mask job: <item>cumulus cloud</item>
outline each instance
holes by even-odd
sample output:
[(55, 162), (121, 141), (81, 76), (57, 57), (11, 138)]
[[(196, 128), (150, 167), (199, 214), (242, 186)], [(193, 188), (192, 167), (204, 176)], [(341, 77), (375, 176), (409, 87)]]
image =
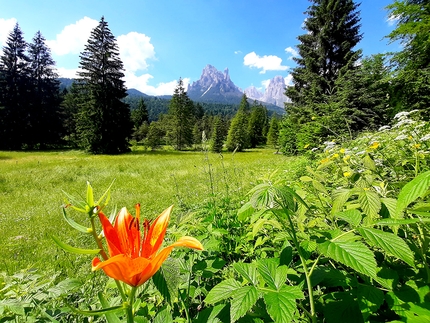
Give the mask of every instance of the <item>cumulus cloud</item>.
[(287, 58), (291, 60), (293, 57), (297, 57), (299, 56), (297, 51), (293, 48), (290, 46), (291, 47), (287, 47), (285, 50), (285, 52), (290, 54), (291, 55)]
[(285, 84), (288, 86), (292, 86), (293, 84), (293, 78), (292, 74), (290, 74), (284, 78)]
[(146, 70), (149, 65), (147, 62), (148, 59), (155, 59), (155, 55), (154, 46), (150, 42), (151, 38), (143, 34), (135, 32), (131, 32), (125, 35), (122, 35), (117, 38), (117, 42), (119, 47), (121, 60), (123, 61), (126, 71), (133, 73), (140, 70)]
[[(146, 94), (155, 96), (168, 95), (172, 95), (177, 84), (177, 80), (172, 81), (165, 83), (160, 83), (155, 86), (149, 85), (149, 81), (154, 77), (149, 74), (145, 74), (138, 76), (133, 73), (127, 72), (125, 76), (125, 80), (127, 88), (133, 88), (138, 90)], [(185, 88), (186, 90), (191, 79), (187, 78), (182, 79)]]
[(252, 52), (245, 55), (244, 60), (244, 65), (253, 68), (253, 67), (261, 69), (260, 74), (264, 74), (267, 71), (282, 71), (290, 68), (282, 65), (282, 59), (278, 57), (273, 55), (268, 55), (260, 56), (255, 53), (256, 52)]
[(4, 46), (7, 39), (10, 33), (13, 29), (17, 21), (15, 18), (6, 19), (0, 18), (0, 46)]
[(271, 79), (266, 79), (268, 80), (264, 80), (260, 83), (262, 84), (264, 89), (265, 89), (269, 86), (270, 80)]
[(57, 35), (55, 40), (46, 40), (47, 45), (51, 48), (51, 52), (56, 55), (77, 54), (83, 51), (84, 47), (87, 42), (92, 30), (98, 25), (98, 21), (88, 17), (84, 17), (73, 24), (68, 25)]
[(77, 78), (77, 72), (81, 69), (69, 69), (61, 67), (57, 68), (57, 70), (59, 77), (67, 78), (71, 78), (72, 79)]

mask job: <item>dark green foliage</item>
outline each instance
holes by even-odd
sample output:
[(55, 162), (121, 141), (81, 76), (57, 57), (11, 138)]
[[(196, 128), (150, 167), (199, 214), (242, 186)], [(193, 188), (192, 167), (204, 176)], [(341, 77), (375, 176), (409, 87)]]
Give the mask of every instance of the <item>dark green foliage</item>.
[(279, 124), (279, 120), (277, 116), (272, 116), (269, 123), (269, 127), (267, 135), (267, 139), (266, 144), (273, 147), (273, 148), (277, 148), (278, 146), (279, 128), (280, 128)]
[[(294, 58), (298, 66), (292, 70), (293, 86), (287, 88), (286, 95), (291, 99), (291, 103), (286, 103), (286, 110), (289, 121), (281, 124), (288, 128), (281, 132), (281, 136), (288, 136), (282, 139), (283, 150), (291, 152), (300, 150), (302, 146), (319, 142), (319, 137), (311, 138), (311, 136), (339, 136), (348, 131), (347, 126), (343, 127), (337, 132), (339, 125), (345, 125), (343, 120), (348, 110), (356, 109), (354, 105), (343, 106), (337, 102), (350, 103), (336, 97), (341, 89), (342, 82), (338, 80), (342, 75), (350, 75), (357, 67), (357, 63), (361, 55), (361, 50), (353, 50), (363, 36), (359, 33), (360, 21), (359, 14), (357, 10), (359, 5), (350, 0), (313, 0), (307, 11), (308, 16), (304, 23), (307, 33), (297, 37), (300, 42), (298, 46), (299, 57)], [(324, 124), (306, 124), (313, 118), (324, 119)], [(345, 88), (343, 96), (347, 98), (350, 93)], [(293, 142), (300, 139), (299, 143)]]
[(138, 128), (144, 122), (148, 122), (149, 120), (148, 115), (148, 111), (145, 102), (143, 98), (140, 98), (139, 103), (136, 109), (131, 111), (131, 118), (133, 122), (135, 128)]
[(123, 79), (123, 64), (120, 58), (117, 43), (106, 22), (102, 17), (97, 27), (91, 31), (91, 35), (85, 48), (81, 55), (79, 79), (80, 86), (84, 92), (88, 94), (88, 100), (80, 106), (77, 122), (77, 128), (81, 147), (92, 153), (100, 154), (104, 153), (111, 154), (123, 153), (129, 150), (128, 140), (131, 135), (132, 127), (129, 107), (122, 100), (126, 95), (126, 90)]
[(231, 122), (227, 137), (226, 148), (230, 151), (241, 151), (250, 147), (250, 143), (248, 126), (249, 112), (250, 108), (247, 99), (246, 95), (244, 93), (239, 109), (234, 117)]
[(168, 118), (168, 128), (167, 135), (171, 143), (176, 150), (181, 150), (188, 146), (192, 145), (193, 141), (193, 125), (195, 121), (194, 106), (193, 102), (189, 98), (184, 88), (182, 79), (180, 78), (169, 105)]
[(222, 151), (224, 142), (225, 136), (223, 129), (222, 121), (220, 117), (215, 117), (212, 134), (211, 137), (211, 146), (210, 148), (212, 152), (220, 153)]
[(250, 138), (250, 147), (253, 148), (257, 147), (259, 145), (264, 145), (268, 139), (266, 139), (268, 128), (268, 113), (266, 108), (262, 104), (258, 104), (255, 102), (251, 109), (251, 112), (249, 117), (248, 130)]
[(395, 73), (392, 95), (396, 111), (405, 110), (419, 109), (429, 116), (430, 94), (430, 16), (430, 3), (426, 0), (397, 0), (387, 7), (390, 16), (396, 18), (397, 22), (396, 28), (387, 36), (391, 42), (398, 41), (402, 44), (402, 50), (394, 54), (392, 58), (392, 62), (395, 68)]
[(145, 144), (149, 147), (153, 149), (156, 149), (160, 147), (164, 142), (165, 131), (164, 130), (162, 126), (162, 121), (153, 121), (149, 126)]
[(54, 147), (62, 144), (63, 128), (60, 111), (60, 107), (61, 97), (60, 97), (58, 77), (55, 70), (55, 63), (51, 56), (50, 50), (47, 46), (44, 38), (40, 32), (37, 32), (31, 44), (29, 44), (29, 49), (31, 89), (31, 101), (29, 117), (29, 130), (31, 134), (26, 143), (29, 148), (41, 148)]
[(26, 53), (27, 48), (27, 44), (23, 38), (23, 34), (18, 24), (16, 24), (13, 30), (9, 35), (3, 50), (3, 54), (0, 59), (0, 68), (1, 72), (0, 77), (0, 147), (3, 149), (20, 149), (28, 136), (27, 132), (29, 95), (30, 88), (29, 79), (29, 59)]

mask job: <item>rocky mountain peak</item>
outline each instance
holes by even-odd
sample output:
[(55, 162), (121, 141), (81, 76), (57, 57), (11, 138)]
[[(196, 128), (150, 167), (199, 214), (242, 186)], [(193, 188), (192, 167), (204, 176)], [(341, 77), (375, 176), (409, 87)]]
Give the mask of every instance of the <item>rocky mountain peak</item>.
[(274, 78), (269, 81), (269, 84), (266, 89), (264, 95), (262, 99), (262, 101), (269, 103), (275, 104), (276, 105), (282, 107), (284, 106), (284, 102), (285, 102), (289, 99), (284, 95), (286, 86), (284, 78), (281, 76), (275, 76)]

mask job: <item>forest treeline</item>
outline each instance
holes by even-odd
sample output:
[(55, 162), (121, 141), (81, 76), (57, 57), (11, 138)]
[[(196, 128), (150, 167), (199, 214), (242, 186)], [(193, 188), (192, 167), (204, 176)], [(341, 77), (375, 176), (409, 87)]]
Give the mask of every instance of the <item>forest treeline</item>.
[(53, 59), (41, 33), (36, 33), (31, 43), (26, 43), (18, 23), (9, 35), (0, 58), (0, 149), (8, 150), (21, 149), (78, 148), (93, 153), (117, 154), (128, 151), (133, 141), (155, 149), (163, 145), (170, 145), (179, 150), (191, 148), (206, 142), (214, 152), (225, 149), (238, 151), (267, 143), (287, 154), (296, 154), (318, 146), (327, 139), (351, 139), (364, 130), (375, 130), (384, 125), (400, 110), (420, 110), (425, 118), (429, 117), (430, 85), (430, 44), (428, 29), (430, 10), (428, 0), (397, 0), (387, 7), (388, 15), (396, 19), (396, 28), (386, 37), (388, 41), (402, 43), (402, 51), (395, 53), (384, 53), (363, 57), (359, 44), (363, 36), (360, 30), (360, 4), (352, 0), (321, 1), (311, 0), (304, 25), (305, 34), (298, 36), (298, 57), (294, 58), (298, 66), (292, 69), (293, 85), (286, 88), (286, 94), (291, 101), (285, 104), (286, 116), (270, 116), (266, 107), (256, 102), (250, 104), (245, 95), (238, 107), (195, 103), (188, 96), (180, 78), (170, 101), (157, 98), (139, 98), (128, 96), (123, 79), (124, 71), (116, 40), (103, 16), (93, 31), (80, 57), (78, 76), (70, 88), (61, 91)]

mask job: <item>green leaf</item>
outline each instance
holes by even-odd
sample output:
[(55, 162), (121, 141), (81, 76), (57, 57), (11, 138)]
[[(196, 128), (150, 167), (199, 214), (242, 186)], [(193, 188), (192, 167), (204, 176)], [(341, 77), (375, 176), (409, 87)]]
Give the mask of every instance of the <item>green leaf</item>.
[(423, 197), (423, 196), (427, 191), (430, 185), (430, 170), (419, 175), (403, 187), (398, 196), (397, 201), (396, 214), (396, 218), (402, 218), (402, 213), (407, 206), (414, 201), (419, 197)]
[(231, 278), (226, 280), (225, 280), (220, 283), (212, 288), (207, 295), (205, 299), (205, 303), (209, 304), (213, 304), (225, 299), (229, 298), (233, 292), (241, 287), (240, 283), (235, 280), (236, 279)]
[(387, 209), (390, 215), (390, 217), (395, 217), (396, 213), (396, 208), (397, 200), (392, 198), (381, 198), (381, 201), (383, 204)]
[(231, 307), (230, 312), (231, 322), (234, 322), (246, 314), (255, 304), (258, 298), (258, 293), (257, 289), (253, 286), (245, 286), (238, 289), (234, 292), (232, 296)]
[(293, 320), (295, 311), (297, 310), (296, 300), (304, 298), (303, 292), (296, 286), (283, 285), (279, 291), (271, 291), (264, 294), (264, 300), (267, 307), (267, 311), (272, 319), (277, 323), (289, 323)]
[(122, 305), (106, 308), (99, 310), (89, 310), (91, 311), (82, 310), (75, 308), (70, 305), (69, 306), (72, 310), (72, 311), (83, 315), (90, 316), (104, 315), (108, 313), (113, 313), (125, 310), (125, 307)]
[(376, 166), (374, 161), (367, 153), (366, 155), (363, 159), (363, 165), (367, 168), (373, 171), (377, 170), (376, 169)]
[(360, 309), (364, 319), (367, 320), (370, 315), (377, 312), (377, 311), (384, 302), (384, 293), (379, 289), (373, 286), (359, 284), (357, 290), (357, 296), (359, 304)]
[(100, 249), (85, 249), (73, 247), (63, 242), (56, 237), (52, 235), (51, 237), (58, 246), (64, 250), (70, 252), (70, 253), (83, 254), (97, 254), (102, 250)]
[(361, 190), (361, 191), (358, 196), (358, 200), (364, 213), (370, 217), (374, 219), (378, 217), (379, 212), (381, 208), (381, 202), (379, 196), (376, 192), (369, 190)]
[(325, 322), (330, 323), (348, 322), (349, 323), (363, 323), (364, 321), (358, 304), (350, 294), (346, 292), (335, 292), (324, 296), (326, 305), (325, 305), (323, 310)]
[(340, 219), (345, 221), (355, 227), (356, 227), (361, 223), (362, 217), (361, 212), (355, 209), (351, 209), (346, 211), (336, 213), (335, 216), (336, 217)]
[(249, 203), (246, 203), (239, 209), (237, 213), (238, 219), (239, 221), (243, 221), (245, 220), (253, 214), (255, 210), (253, 206), (252, 207), (252, 203), (248, 202)]
[(173, 323), (173, 320), (170, 308), (167, 306), (165, 306), (161, 308), (161, 309), (156, 315), (153, 321), (153, 323)]
[(404, 240), (394, 234), (389, 232), (385, 232), (377, 229), (369, 228), (359, 228), (358, 231), (366, 240), (370, 244), (374, 246), (378, 247), (382, 249), (389, 254), (398, 258), (402, 260), (406, 263), (415, 268), (414, 259), (414, 254)]
[(77, 223), (67, 215), (67, 213), (65, 210), (65, 208), (62, 208), (62, 210), (63, 216), (66, 221), (70, 226), (79, 231), (85, 233), (90, 233), (89, 228), (88, 228)]
[(335, 241), (326, 241), (318, 245), (318, 249), (320, 253), (336, 261), (372, 278), (376, 276), (376, 262), (373, 254), (363, 243), (354, 241)]
[(388, 219), (383, 219), (375, 221), (373, 224), (383, 226), (394, 226), (410, 224), (421, 223), (426, 223), (430, 222), (430, 219), (424, 218), (401, 219), (397, 219), (387, 218)]
[(278, 266), (280, 260), (271, 258), (269, 259), (264, 259), (257, 261), (257, 267), (258, 271), (263, 278), (266, 283), (271, 289), (278, 290), (284, 285), (287, 277), (288, 267), (286, 266)]
[[(106, 313), (105, 316), (108, 323), (121, 323), (121, 322), (115, 313)], [(102, 292), (98, 292), (98, 297), (103, 308), (109, 308), (110, 306), (110, 305), (104, 296)]]
[(240, 263), (235, 263), (233, 264), (233, 268), (243, 277), (250, 283), (254, 285), (257, 285), (258, 281), (257, 276), (257, 269), (255, 264), (253, 263), (246, 263), (238, 262)]
[(346, 202), (351, 196), (354, 192), (349, 189), (339, 189), (333, 191), (332, 196), (333, 203), (331, 213), (333, 215), (340, 211), (342, 211), (343, 207)]
[(315, 180), (313, 180), (312, 183), (313, 187), (318, 191), (320, 192), (328, 195), (328, 192), (324, 185), (319, 182)]
[(88, 181), (87, 183), (87, 187), (86, 200), (87, 206), (92, 207), (94, 207), (95, 206), (94, 201), (93, 190), (91, 185)]
[(55, 286), (52, 287), (48, 289), (50, 296), (54, 297), (58, 297), (62, 295), (70, 293), (71, 291), (76, 289), (82, 286), (82, 282), (80, 280), (76, 279), (66, 279), (62, 281), (61, 281)]

